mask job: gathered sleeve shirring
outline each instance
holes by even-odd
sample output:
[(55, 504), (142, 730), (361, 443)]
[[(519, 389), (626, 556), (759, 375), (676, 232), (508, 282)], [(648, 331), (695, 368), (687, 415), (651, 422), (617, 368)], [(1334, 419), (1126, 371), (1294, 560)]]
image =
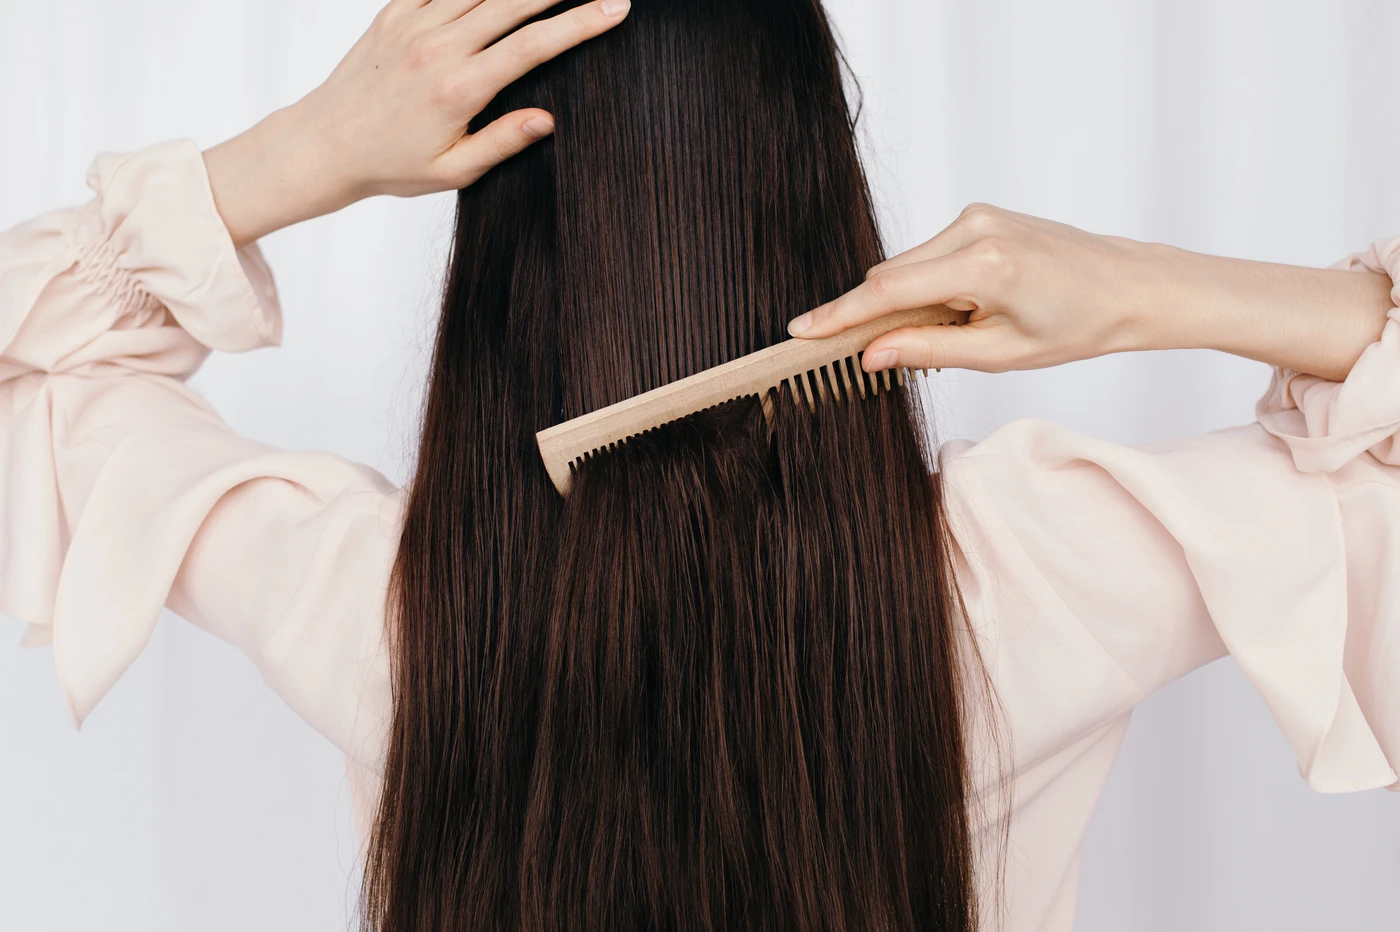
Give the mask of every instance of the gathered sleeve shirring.
[[(1392, 309), (1379, 339), (1364, 350), (1345, 381), (1340, 384), (1288, 369), (1276, 369), (1268, 392), (1258, 404), (1257, 415), (1266, 430), (1288, 446), (1300, 471), (1331, 473), (1368, 451), (1379, 464), (1400, 465), (1400, 310)], [(1392, 304), (1400, 305), (1400, 237), (1375, 242), (1368, 251), (1352, 255), (1335, 266), (1340, 269), (1386, 273), (1395, 283), (1391, 293)]]
[(382, 640), (386, 582), (398, 537), (400, 493), (376, 471), (329, 454), (278, 450), (236, 434), (185, 381), (211, 350), (242, 351), (278, 343), (282, 320), (272, 276), (255, 244), (236, 250), (214, 205), (200, 149), (180, 140), (129, 155), (98, 155), (87, 178), (98, 196), (84, 206), (56, 211), (0, 234), (0, 501), (0, 611), (28, 623), (25, 644), (53, 643), (58, 678), (75, 720), (81, 722), (143, 649), (164, 605), (244, 651), (301, 716), (372, 770), (377, 760), (388, 706), (387, 661)]
[(280, 342), (281, 314), (271, 274), (256, 244), (235, 250), (215, 207), (199, 149), (188, 140), (161, 144), (131, 155), (101, 154), (93, 162), (86, 179), (98, 196), (85, 205), (44, 215), (5, 233), (0, 254), (0, 379), (8, 380), (29, 372), (97, 374), (133, 369), (184, 378), (196, 369), (210, 349), (239, 352)]

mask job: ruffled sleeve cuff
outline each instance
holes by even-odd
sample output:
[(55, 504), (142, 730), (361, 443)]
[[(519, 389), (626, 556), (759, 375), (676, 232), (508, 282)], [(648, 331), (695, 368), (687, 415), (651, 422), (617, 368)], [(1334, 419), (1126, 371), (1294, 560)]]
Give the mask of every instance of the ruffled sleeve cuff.
[[(1267, 394), (1258, 404), (1256, 414), (1264, 428), (1287, 445), (1299, 470), (1314, 473), (1331, 473), (1367, 451), (1383, 464), (1400, 465), (1400, 346), (1400, 309), (1392, 309), (1379, 339), (1364, 350), (1345, 381), (1338, 383), (1286, 369), (1276, 369)], [(1400, 278), (1400, 238), (1376, 242), (1367, 252), (1355, 254), (1337, 265), (1340, 269), (1388, 273), (1394, 283)], [(1400, 283), (1391, 292), (1392, 303), (1400, 305)]]
[(0, 381), (32, 372), (110, 374), (115, 366), (185, 378), (195, 370), (209, 350), (236, 352), (277, 344), (281, 337), (281, 313), (273, 277), (256, 243), (236, 249), (215, 206), (201, 152), (191, 140), (175, 140), (129, 154), (101, 153), (92, 163), (86, 179), (98, 196), (85, 206), (49, 213), (0, 235)]
[(210, 349), (234, 353), (280, 343), (282, 320), (273, 277), (256, 243), (236, 250), (214, 202), (201, 151), (192, 140), (176, 140), (147, 148), (132, 155), (99, 153), (88, 171), (87, 182), (97, 193), (102, 234), (90, 240), (84, 257), (97, 274), (123, 275), (160, 301), (185, 330)]
[[(112, 449), (128, 435), (199, 404), (193, 396), (137, 386), (127, 375), (152, 374), (182, 379), (194, 372), (210, 350), (239, 351), (277, 343), (281, 335), (281, 312), (272, 275), (256, 244), (236, 249), (216, 208), (200, 150), (191, 140), (175, 140), (129, 154), (99, 154), (86, 178), (98, 196), (85, 205), (51, 212), (0, 234), (0, 504), (6, 518), (0, 528), (0, 610), (29, 624), (22, 643), (36, 645), (50, 643), (60, 572), (75, 533), (80, 536), (93, 489)], [(153, 396), (137, 404), (124, 402), (144, 391)]]

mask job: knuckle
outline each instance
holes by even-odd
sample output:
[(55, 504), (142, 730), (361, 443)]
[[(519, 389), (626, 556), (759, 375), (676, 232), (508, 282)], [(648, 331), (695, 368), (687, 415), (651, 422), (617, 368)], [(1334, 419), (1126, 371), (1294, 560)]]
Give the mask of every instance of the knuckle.
[(829, 307), (815, 309), (812, 313), (811, 326), (819, 331), (825, 328), (834, 326), (839, 328), (844, 325), (845, 315), (840, 305), (834, 303)]
[(491, 141), (491, 150), (497, 161), (504, 161), (517, 153), (519, 148), (514, 138), (509, 136), (505, 133), (497, 133)]
[(990, 278), (994, 283), (1005, 283), (1016, 276), (1019, 262), (1015, 252), (1006, 239), (996, 236), (986, 236), (971, 247), (972, 256), (976, 263), (981, 274)]
[(510, 51), (513, 57), (523, 63), (533, 63), (540, 60), (543, 56), (544, 46), (544, 36), (540, 27), (544, 24), (538, 23), (522, 29), (514, 36), (510, 46)]
[(441, 59), (444, 51), (442, 40), (432, 33), (424, 33), (413, 38), (408, 44), (406, 54), (409, 62), (416, 67), (421, 68), (431, 67)]
[(371, 28), (382, 29), (394, 23), (398, 22), (405, 12), (403, 0), (391, 0), (378, 11), (371, 23)]
[(454, 76), (449, 76), (435, 82), (431, 91), (432, 103), (439, 105), (451, 105), (460, 100), (464, 90), (461, 81)]
[(983, 265), (993, 267), (1005, 263), (1009, 258), (1010, 252), (1004, 240), (995, 236), (988, 236), (979, 240), (971, 247), (974, 257)]
[(894, 297), (896, 290), (896, 279), (891, 269), (881, 269), (872, 272), (866, 280), (866, 287), (871, 296), (881, 301), (886, 301)]
[(1004, 219), (1004, 214), (1000, 209), (986, 203), (976, 202), (968, 205), (960, 214), (959, 221), (966, 228), (975, 233), (989, 233), (999, 229)]
[(912, 368), (934, 368), (940, 366), (939, 354), (934, 342), (926, 332), (921, 330), (903, 349), (900, 354), (900, 365)]

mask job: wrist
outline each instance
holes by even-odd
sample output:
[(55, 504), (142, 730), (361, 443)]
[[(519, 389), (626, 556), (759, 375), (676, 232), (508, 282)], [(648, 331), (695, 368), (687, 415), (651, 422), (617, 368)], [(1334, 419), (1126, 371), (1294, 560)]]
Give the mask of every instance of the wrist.
[(205, 151), (204, 160), (215, 204), (236, 246), (248, 244), (278, 229), (340, 209), (363, 196), (337, 166), (332, 142), (303, 112), (299, 104), (276, 111), (245, 132)]
[(1186, 348), (1201, 345), (1210, 322), (1200, 311), (1205, 304), (1192, 295), (1200, 291), (1199, 283), (1204, 274), (1197, 254), (1162, 244), (1115, 238), (1109, 238), (1109, 247), (1114, 253), (1105, 278), (1114, 285), (1113, 296), (1118, 322), (1108, 351), (1119, 352)]

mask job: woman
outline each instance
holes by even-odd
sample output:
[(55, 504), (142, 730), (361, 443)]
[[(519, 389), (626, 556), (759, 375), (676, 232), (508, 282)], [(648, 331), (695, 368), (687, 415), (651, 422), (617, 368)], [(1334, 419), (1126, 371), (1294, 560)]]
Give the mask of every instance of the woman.
[[(1394, 245), (1351, 261), (1356, 271), (1311, 271), (1194, 256), (976, 207), (925, 246), (881, 264), (830, 35), (814, 3), (651, 2), (633, 12), (596, 2), (516, 28), (550, 3), (394, 0), (328, 81), (300, 103), (202, 155), (182, 142), (94, 163), (95, 201), (5, 233), (0, 272), (9, 412), (3, 609), (53, 638), (62, 687), (80, 719), (142, 647), (162, 604), (243, 648), (296, 710), (347, 752), (367, 854), (366, 925), (386, 929), (532, 927), (1069, 928), (1079, 841), (1133, 705), (1149, 691), (1229, 650), (1268, 701), (1312, 786), (1330, 791), (1395, 785), (1400, 744), (1386, 555), (1396, 521)], [(933, 302), (972, 312), (968, 326), (891, 334), (868, 348), (864, 366), (1031, 367), (1129, 349), (1206, 345), (1280, 366), (1258, 424), (1151, 450), (1126, 450), (1041, 423), (1010, 424), (979, 445), (945, 447), (933, 480), (920, 459), (916, 395), (899, 389), (809, 413), (778, 397), (773, 438), (751, 398), (681, 422), (584, 467), (567, 504), (552, 493), (530, 443), (535, 430), (781, 339), (788, 308), (820, 306), (791, 329), (815, 337), (885, 312)], [(405, 496), (371, 472), (326, 455), (279, 453), (233, 435), (183, 382), (210, 349), (240, 350), (277, 341), (280, 313), (256, 238), (364, 196), (464, 188), (416, 476)], [(530, 68), (607, 31), (533, 74)]]

